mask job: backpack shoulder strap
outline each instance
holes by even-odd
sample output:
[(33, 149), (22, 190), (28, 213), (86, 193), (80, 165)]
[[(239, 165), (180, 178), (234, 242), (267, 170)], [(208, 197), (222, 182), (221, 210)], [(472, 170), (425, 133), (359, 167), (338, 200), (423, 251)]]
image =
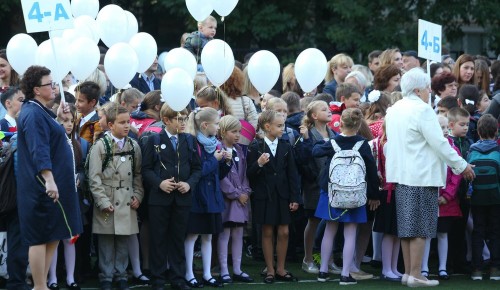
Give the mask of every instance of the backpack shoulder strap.
[(289, 138), (289, 142), (293, 147), (295, 144), (295, 138), (294, 133), (292, 128), (287, 127), (286, 130), (287, 130), (287, 134)]
[(330, 139), (330, 141), (332, 145), (333, 149), (334, 147), (335, 153), (341, 152), (340, 151), (342, 150), (338, 145), (334, 139)]
[(105, 150), (105, 156), (102, 163), (102, 170), (104, 171), (112, 157), (112, 152), (111, 145), (109, 139), (110, 138), (106, 135), (102, 138), (101, 139), (104, 144)]
[(354, 147), (351, 149), (355, 151), (359, 151), (359, 150), (365, 141), (366, 140), (360, 140), (362, 141), (358, 141), (354, 146)]

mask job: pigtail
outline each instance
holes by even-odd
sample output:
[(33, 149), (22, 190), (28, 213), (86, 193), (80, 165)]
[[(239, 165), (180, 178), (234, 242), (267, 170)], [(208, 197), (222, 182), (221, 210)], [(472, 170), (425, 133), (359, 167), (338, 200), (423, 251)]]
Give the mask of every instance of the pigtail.
[(196, 136), (197, 129), (196, 126), (195, 118), (197, 113), (199, 110), (199, 108), (197, 108), (189, 114), (188, 121), (186, 127), (186, 133), (188, 133), (194, 136)]

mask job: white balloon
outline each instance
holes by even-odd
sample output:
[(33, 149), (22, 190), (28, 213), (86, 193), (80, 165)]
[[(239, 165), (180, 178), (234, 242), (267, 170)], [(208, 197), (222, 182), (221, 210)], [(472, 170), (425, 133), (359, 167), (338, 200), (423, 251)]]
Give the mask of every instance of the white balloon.
[(276, 83), (279, 77), (280, 73), (280, 64), (276, 56), (271, 52), (266, 50), (262, 50), (255, 53), (250, 59), (248, 65), (248, 72), (250, 80), (254, 87), (258, 90), (260, 94), (264, 94), (270, 91)]
[(186, 5), (191, 15), (198, 21), (202, 21), (206, 19), (212, 12), (213, 10), (212, 1), (202, 0), (186, 0)]
[(100, 39), (99, 30), (99, 28), (97, 22), (95, 19), (87, 15), (83, 15), (74, 19), (74, 29), (77, 31), (78, 37), (87, 37), (91, 39), (92, 39), (97, 45)]
[(187, 72), (189, 76), (193, 79), (195, 78), (197, 71), (197, 63), (195, 58), (193, 54), (184, 48), (173, 48), (165, 57), (163, 63), (160, 63), (167, 73), (170, 69), (176, 68), (180, 68)]
[(129, 43), (135, 51), (138, 57), (139, 63), (137, 70), (140, 73), (144, 72), (152, 65), (155, 60), (157, 56), (157, 44), (154, 38), (150, 34), (143, 32), (135, 34), (130, 40)]
[(110, 47), (117, 43), (122, 42), (128, 42), (127, 36), (128, 36), (126, 27), (128, 26), (128, 21), (127, 15), (122, 8), (114, 4), (110, 4), (102, 8), (99, 12), (97, 16), (97, 22), (99, 29), (99, 34), (102, 40), (106, 46)]
[(135, 16), (130, 12), (126, 10), (124, 10), (126, 17), (127, 21), (126, 30), (126, 36), (125, 41), (129, 41), (134, 35), (138, 33), (138, 22)]
[(90, 76), (97, 67), (99, 63), (100, 59), (100, 53), (99, 49), (97, 45), (92, 39), (86, 37), (82, 37), (77, 39), (71, 44), (70, 49), (72, 57), (70, 66), (72, 74), (79, 80), (83, 80)]
[(328, 69), (327, 60), (324, 54), (319, 50), (315, 48), (308, 48), (300, 53), (295, 62), (294, 70), (296, 78), (299, 84), (304, 92), (312, 92), (324, 79)]
[(193, 95), (194, 89), (194, 84), (192, 79), (187, 72), (180, 68), (172, 68), (163, 76), (161, 84), (162, 100), (166, 102), (174, 111), (181, 111), (186, 108), (190, 101)]
[(59, 82), (69, 73), (70, 69), (71, 54), (70, 53), (69, 45), (65, 39), (58, 37), (52, 37), (54, 38), (45, 41), (41, 43), (37, 50), (36, 55), (35, 63), (38, 65), (44, 66), (50, 69), (53, 80)]
[[(76, 29), (72, 28), (70, 29), (64, 29), (63, 32), (62, 37), (66, 42), (70, 44), (74, 41), (79, 37), (78, 32)], [(53, 35), (52, 37), (54, 37)]]
[(94, 20), (97, 15), (99, 10), (99, 0), (72, 0), (71, 3), (71, 7), (72, 13), (75, 18), (79, 16), (86, 15), (92, 17)]
[(24, 74), (27, 68), (35, 63), (36, 54), (38, 46), (35, 40), (28, 34), (21, 33), (13, 36), (9, 41), (6, 48), (6, 52), (9, 63), (16, 72), (20, 75)]
[(224, 17), (228, 15), (233, 11), (236, 6), (238, 2), (238, 0), (213, 0), (213, 7), (216, 12), (221, 16)]
[(220, 86), (229, 78), (233, 71), (234, 67), (234, 56), (231, 47), (225, 42), (219, 39), (215, 39), (208, 42), (204, 47), (201, 54), (201, 62), (204, 70), (209, 80), (216, 86)]
[(134, 49), (127, 43), (117, 43), (110, 48), (107, 52), (104, 59), (104, 63), (105, 71), (111, 82), (116, 88), (121, 89), (128, 85), (133, 78), (136, 73), (139, 62), (137, 55)]
[(164, 74), (166, 71), (164, 65), (164, 61), (166, 56), (168, 53), (168, 51), (163, 51), (165, 52), (161, 52), (158, 57), (158, 63), (160, 66)]

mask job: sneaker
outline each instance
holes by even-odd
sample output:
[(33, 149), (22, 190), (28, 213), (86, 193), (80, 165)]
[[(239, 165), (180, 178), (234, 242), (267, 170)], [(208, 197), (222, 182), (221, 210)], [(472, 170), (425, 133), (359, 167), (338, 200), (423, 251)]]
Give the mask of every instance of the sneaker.
[(325, 282), (329, 280), (330, 278), (329, 273), (323, 272), (319, 272), (317, 279), (317, 281), (321, 282)]
[(371, 279), (375, 276), (373, 274), (367, 273), (361, 270), (357, 272), (350, 272), (350, 276), (351, 276), (356, 280), (366, 280)]
[(306, 272), (307, 273), (313, 274), (317, 274), (319, 273), (319, 269), (314, 262), (311, 262), (307, 263), (304, 261), (303, 260), (302, 266), (302, 270)]
[(328, 267), (329, 267), (329, 273), (336, 274), (341, 274), (342, 270), (342, 267), (337, 266), (333, 261)]
[(497, 268), (491, 268), (490, 275), (490, 280), (492, 280), (499, 281), (500, 279), (500, 270)]
[(473, 281), (477, 281), (482, 280), (482, 272), (478, 270), (474, 270), (471, 274), (471, 278)]
[(357, 284), (357, 281), (350, 275), (348, 276), (342, 276), (341, 275), (339, 284), (342, 285), (353, 285)]

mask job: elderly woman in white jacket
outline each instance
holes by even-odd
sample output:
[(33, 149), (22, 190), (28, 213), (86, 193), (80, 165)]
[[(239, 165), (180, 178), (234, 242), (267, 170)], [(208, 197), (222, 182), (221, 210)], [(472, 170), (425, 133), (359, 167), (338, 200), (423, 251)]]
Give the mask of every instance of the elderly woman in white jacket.
[(435, 286), (440, 283), (436, 280), (428, 280), (420, 274), (425, 239), (436, 235), (438, 211), (438, 188), (445, 186), (446, 172), (446, 165), (450, 166), (454, 173), (463, 175), (466, 179), (471, 180), (475, 177), (472, 167), (452, 149), (448, 142), (443, 136), (435, 112), (428, 104), (430, 88), (430, 78), (419, 68), (414, 68), (404, 74), (401, 80), (401, 87), (404, 98), (389, 109), (386, 116), (387, 144), (386, 169), (386, 181), (397, 184), (395, 192), (397, 213), (398, 235), (401, 239), (405, 269), (405, 273), (402, 279), (402, 283), (412, 287), (427, 286)]

